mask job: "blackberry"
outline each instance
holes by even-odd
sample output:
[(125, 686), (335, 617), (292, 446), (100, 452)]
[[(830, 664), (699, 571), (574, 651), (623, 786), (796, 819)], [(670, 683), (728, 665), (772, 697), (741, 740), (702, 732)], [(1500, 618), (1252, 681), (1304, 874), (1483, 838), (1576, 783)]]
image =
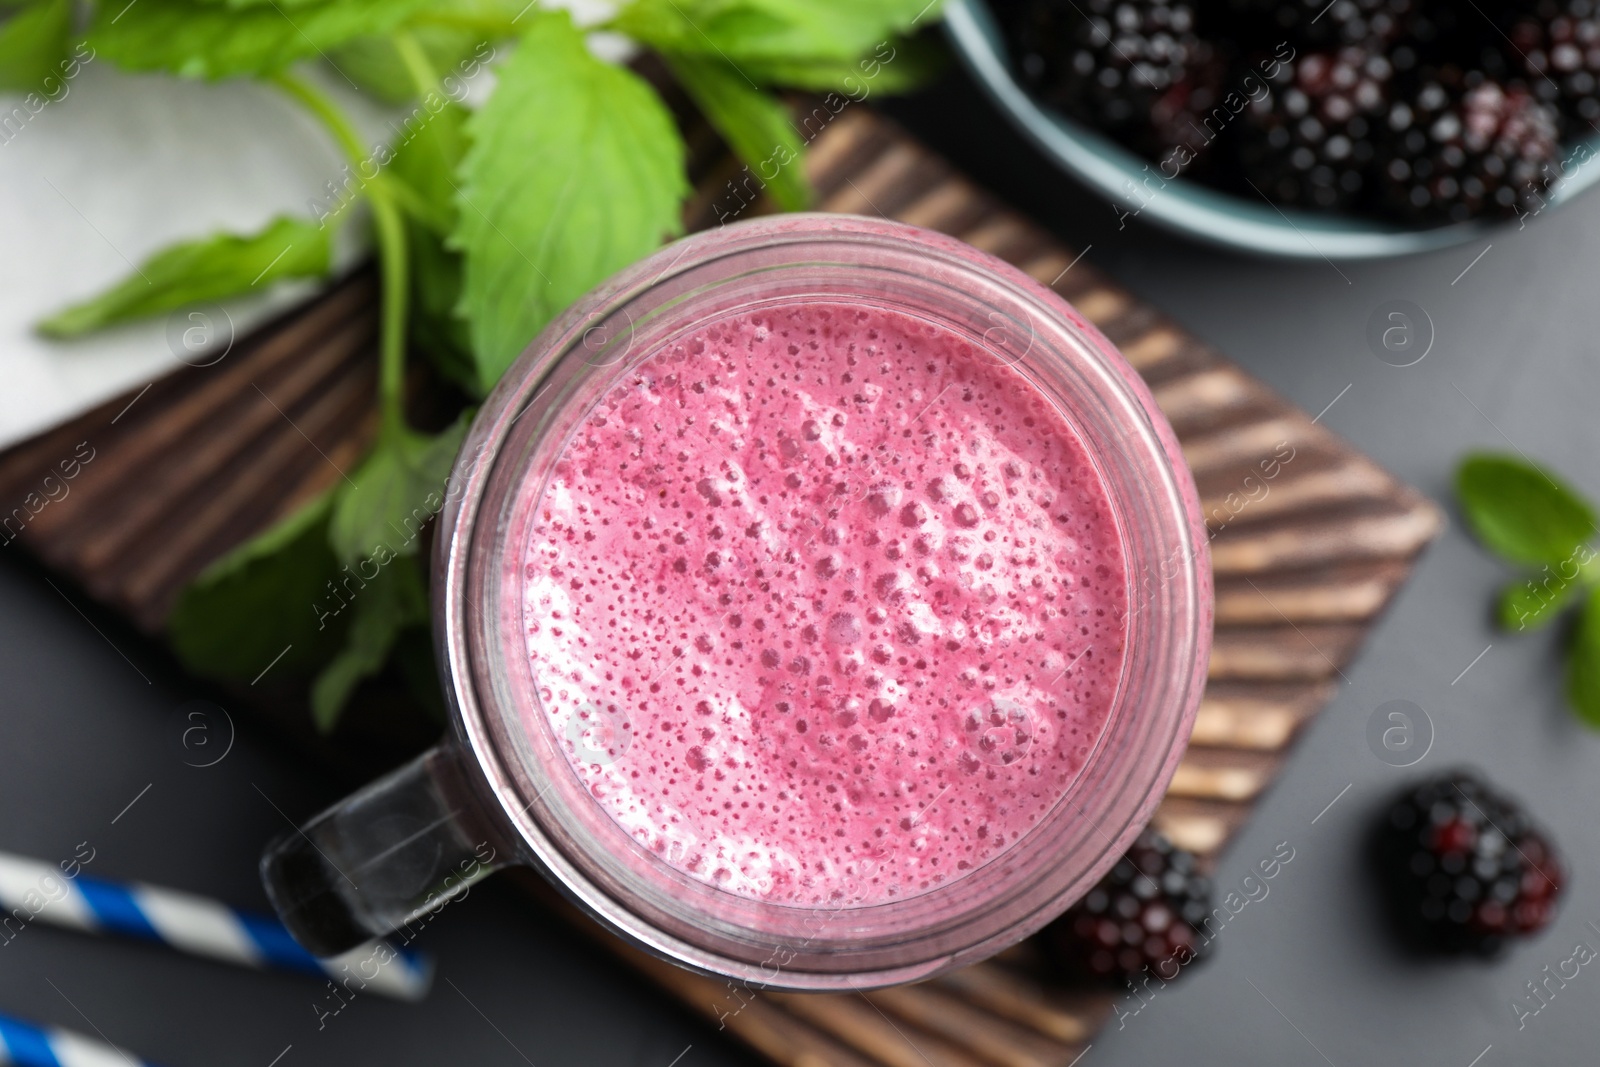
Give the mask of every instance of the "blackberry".
[(1518, 83), (1504, 85), (1475, 73), (1463, 76), (1447, 70), (1419, 78), (1417, 90), (1392, 105), (1384, 127), (1381, 199), (1385, 207), (1402, 218), (1425, 223), (1459, 222), (1481, 215), (1508, 217), (1542, 207), (1542, 196), (1559, 163), (1558, 127), (1555, 113)]
[(1354, 207), (1362, 202), (1376, 158), (1373, 136), (1388, 108), (1392, 70), (1386, 57), (1352, 45), (1334, 52), (1307, 54), (1285, 66), (1277, 84), (1245, 111), (1239, 138), (1239, 156), (1245, 172), (1267, 198), (1277, 204), (1321, 209)]
[(1357, 45), (1380, 51), (1409, 28), (1413, 17), (1413, 0), (1315, 0), (1228, 0), (1230, 31), (1237, 28), (1250, 36), (1258, 47), (1271, 48), (1281, 41), (1309, 50), (1330, 50), (1347, 45)]
[(1181, 121), (1186, 110), (1207, 110), (1217, 73), (1212, 48), (1194, 33), (1194, 9), (1183, 0), (1023, 0), (1006, 5), (1006, 20), (1022, 78), (1040, 99), (1153, 157), (1166, 148), (1168, 133), (1161, 125)]
[(1147, 829), (1106, 877), (1083, 898), (1042, 933), (1053, 962), (1066, 978), (1118, 985), (1147, 971), (1163, 981), (1172, 980), (1182, 967), (1205, 954), (1200, 931), (1211, 910), (1211, 881), (1197, 872), (1198, 862), (1193, 853), (1174, 847), (1161, 833)]
[(1550, 923), (1565, 877), (1554, 849), (1514, 802), (1496, 793), (1469, 772), (1454, 772), (1425, 782), (1406, 791), (1389, 809), (1378, 834), (1379, 857), (1398, 927), (1417, 947), (1449, 953), (1496, 954), (1510, 938), (1532, 934)]
[(1163, 166), (1162, 173), (1169, 178), (1180, 172), (1194, 176), (1209, 173), (1216, 163), (1216, 156), (1208, 150), (1212, 139), (1205, 134), (1207, 120), (1221, 101), (1226, 65), (1212, 53), (1189, 68), (1151, 107), (1149, 134), (1143, 142), (1129, 145)]
[(1417, 7), (1390, 53), (1397, 70), (1408, 70), (1415, 66), (1450, 64), (1460, 69), (1480, 70), (1488, 77), (1501, 80), (1513, 73), (1504, 58), (1505, 42), (1504, 27), (1492, 17), (1494, 12), (1508, 10), (1508, 0), (1487, 6), (1488, 10), (1454, 0), (1417, 0)]
[(1507, 31), (1512, 53), (1510, 58), (1527, 78), (1530, 90), (1544, 103), (1556, 108), (1580, 136), (1600, 127), (1600, 18), (1594, 0), (1566, 0), (1558, 6), (1540, 4), (1531, 13), (1514, 21)]

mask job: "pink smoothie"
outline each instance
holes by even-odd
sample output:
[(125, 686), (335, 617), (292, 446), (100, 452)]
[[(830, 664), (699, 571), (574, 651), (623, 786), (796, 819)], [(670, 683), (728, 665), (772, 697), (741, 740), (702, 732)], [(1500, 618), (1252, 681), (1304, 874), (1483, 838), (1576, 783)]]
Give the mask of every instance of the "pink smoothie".
[(994, 860), (1062, 800), (1105, 726), (1123, 662), (1128, 598), (1126, 561), (1104, 486), (1068, 422), (1021, 373), (942, 328), (897, 312), (809, 303), (725, 319), (652, 356), (608, 392), (571, 438), (537, 509), (524, 570), (525, 631), (543, 707), (528, 710), (530, 729), (553, 728), (598, 804), (641, 843), (687, 874), (740, 895), (781, 903), (867, 905), (918, 894)]

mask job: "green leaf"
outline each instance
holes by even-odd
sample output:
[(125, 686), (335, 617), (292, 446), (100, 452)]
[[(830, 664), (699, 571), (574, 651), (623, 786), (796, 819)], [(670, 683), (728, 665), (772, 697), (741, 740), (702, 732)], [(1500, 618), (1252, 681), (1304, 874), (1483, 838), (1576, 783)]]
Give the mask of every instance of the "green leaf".
[(35, 91), (43, 89), (46, 78), (60, 75), (72, 29), (72, 0), (45, 0), (26, 7), (0, 24), (0, 90)]
[(309, 0), (291, 4), (275, 3), (234, 7), (200, 0), (139, 0), (132, 4), (96, 4), (88, 33), (89, 44), (110, 61), (130, 71), (163, 70), (187, 77), (215, 79), (280, 71), (298, 60), (323, 56), (328, 50), (358, 37), (386, 33), (429, 4), (431, 0)]
[(1595, 535), (1596, 519), (1590, 505), (1571, 489), (1538, 468), (1510, 455), (1484, 453), (1468, 456), (1457, 471), (1456, 491), (1464, 514), (1476, 537), (1490, 550), (1515, 562), (1560, 564)]
[(1571, 602), (1583, 585), (1577, 581), (1564, 581), (1549, 575), (1532, 575), (1507, 585), (1502, 591), (1498, 606), (1499, 625), (1506, 630), (1521, 630), (1538, 627), (1546, 624)]
[(522, 18), (530, 13), (531, 3), (527, 0), (435, 0), (409, 24), (415, 29), (430, 28), (464, 30), (472, 32), (475, 41), (497, 42), (518, 35), (525, 27)]
[(275, 4), (289, 10), (295, 9), (318, 3), (324, 2), (324, 0), (200, 0), (208, 5), (235, 10), (248, 9), (254, 7), (267, 7)]
[(491, 386), (542, 327), (580, 295), (681, 230), (680, 205), (688, 190), (684, 174), (685, 150), (671, 117), (651, 87), (631, 71), (605, 64), (590, 53), (565, 12), (539, 11), (526, 15), (527, 32), (498, 71), (497, 90), (467, 124), (472, 143), (461, 170), (460, 218), (454, 241), (465, 254), (462, 306), (471, 324), (481, 386)]
[[(419, 93), (392, 39), (379, 36), (358, 37), (328, 52), (328, 63), (340, 74), (386, 103), (399, 104), (416, 100)], [(480, 61), (487, 56), (488, 47), (479, 31), (446, 26), (420, 26), (410, 30), (430, 62), (446, 81), (439, 95), (443, 98), (456, 95), (461, 83), (460, 68), (477, 54)]]
[(779, 100), (751, 84), (731, 64), (720, 59), (686, 55), (667, 57), (674, 75), (723, 138), (784, 210), (801, 210), (811, 202), (811, 189), (804, 171), (803, 143), (791, 120), (788, 108)]
[(411, 341), (423, 353), (442, 376), (471, 396), (481, 397), (484, 391), (479, 381), (477, 365), (473, 358), (469, 324), (458, 312), (461, 288), (462, 256), (446, 247), (438, 236), (422, 225), (412, 222), (406, 228), (412, 270)]
[(666, 53), (717, 56), (738, 65), (748, 60), (791, 62), (799, 59), (853, 61), (886, 40), (938, 21), (938, 0), (748, 0), (633, 0), (621, 9), (610, 27)]
[(324, 733), (331, 731), (359, 682), (380, 672), (403, 629), (428, 622), (427, 590), (418, 562), (405, 558), (394, 558), (352, 591), (352, 610), (346, 645), (317, 676), (310, 691), (314, 724)]
[(382, 567), (390, 558), (415, 554), (419, 531), (442, 507), (447, 479), (467, 426), (468, 417), (465, 413), (454, 425), (432, 438), (406, 429), (385, 436), (352, 478), (354, 484), (342, 487), (330, 521), (329, 540), (339, 561), (351, 565), (373, 558)]
[(288, 278), (326, 276), (330, 267), (330, 232), (310, 222), (288, 217), (278, 217), (256, 235), (242, 236), (224, 234), (171, 246), (151, 256), (130, 276), (98, 296), (66, 308), (38, 324), (43, 335), (59, 338), (71, 337), (118, 322), (156, 314), (200, 302), (232, 297)]
[(339, 575), (339, 566), (328, 544), (327, 528), (334, 498), (330, 491), (212, 564), (182, 591), (167, 624), (170, 640), (179, 658), (194, 672), (208, 677), (253, 679), (269, 667), (288, 674), (315, 664), (332, 652), (345, 624), (327, 585)]
[(455, 230), (457, 217), (455, 172), (466, 151), (465, 110), (451, 103), (437, 112), (404, 124), (409, 136), (397, 148), (390, 170), (414, 190), (433, 213), (427, 218), (407, 220), (407, 239), (412, 269), (411, 338), (442, 374), (472, 395), (482, 395), (476, 365), (473, 360), (470, 328), (459, 310), (463, 267), (461, 254), (445, 246), (441, 236)]
[(389, 104), (401, 104), (416, 98), (416, 90), (392, 40), (382, 36), (360, 36), (328, 51), (327, 63), (336, 73), (353, 82), (362, 90)]
[(942, 72), (948, 55), (935, 44), (924, 40), (892, 38), (872, 46), (871, 51), (857, 58), (842, 59), (788, 58), (758, 58), (741, 60), (740, 69), (757, 84), (787, 87), (822, 92), (837, 92), (859, 103), (875, 93), (902, 93), (925, 84)]
[(1567, 672), (1567, 693), (1569, 701), (1581, 720), (1590, 727), (1600, 729), (1600, 587), (1590, 592), (1585, 603), (1568, 651)]
[(401, 124), (404, 133), (393, 147), (394, 155), (389, 165), (391, 171), (417, 193), (434, 213), (432, 217), (422, 220), (444, 235), (455, 229), (457, 214), (457, 183), (454, 177), (468, 148), (466, 125), (468, 113), (459, 105), (446, 102), (434, 113), (421, 103)]

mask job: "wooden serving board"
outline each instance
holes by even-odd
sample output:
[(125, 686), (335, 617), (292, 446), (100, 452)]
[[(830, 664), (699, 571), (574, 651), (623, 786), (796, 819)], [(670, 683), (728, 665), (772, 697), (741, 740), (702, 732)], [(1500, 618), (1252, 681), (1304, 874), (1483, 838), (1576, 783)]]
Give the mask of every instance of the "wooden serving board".
[[(806, 157), (822, 210), (882, 215), (942, 231), (1006, 259), (1063, 295), (1115, 342), (1148, 382), (1179, 437), (1211, 521), (1217, 628), (1208, 685), (1188, 751), (1155, 820), (1176, 843), (1210, 857), (1222, 849), (1272, 782), (1297, 732), (1326, 704), (1336, 679), (1442, 522), (1436, 507), (1206, 345), (1087, 265), (1049, 234), (1001, 204), (871, 109), (851, 104), (825, 122)], [(329, 485), (358, 460), (374, 433), (375, 291), (371, 276), (359, 272), (313, 303), (246, 339), (215, 366), (178, 372), (0, 455), (0, 504), (3, 541), (20, 544), (92, 597), (156, 634), (181, 587), (208, 562)], [(596, 929), (599, 940), (692, 1008), (785, 1067), (1067, 1067), (1110, 1013), (1114, 995), (1052, 988), (1030, 964), (1031, 946), (920, 985), (847, 997), (752, 993), (648, 957)], [(745, 174), (703, 123), (684, 120), (698, 192), (685, 209), (689, 228), (709, 227), (736, 205)], [(341, 727), (341, 751), (402, 748), (430, 741), (427, 718), (395, 712)], [(300, 694), (269, 682), (239, 692), (310, 741)], [(51, 501), (44, 482), (82, 443), (95, 454)]]

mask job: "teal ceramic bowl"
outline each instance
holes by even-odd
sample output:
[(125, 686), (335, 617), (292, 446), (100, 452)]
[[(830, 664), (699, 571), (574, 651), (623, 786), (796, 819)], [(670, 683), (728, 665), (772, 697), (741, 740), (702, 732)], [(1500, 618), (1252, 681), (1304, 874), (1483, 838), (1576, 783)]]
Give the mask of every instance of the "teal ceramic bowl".
[[(1521, 223), (1472, 222), (1425, 229), (1404, 227), (1355, 217), (1277, 208), (1264, 198), (1253, 201), (1182, 179), (1164, 180), (1154, 165), (1102, 135), (1037, 103), (1014, 78), (1003, 34), (984, 0), (948, 0), (945, 9), (947, 34), (966, 67), (1002, 111), (1052, 162), (1108, 200), (1108, 210), (1123, 218), (1151, 222), (1184, 235), (1237, 250), (1286, 258), (1358, 259), (1395, 256), (1438, 249), (1489, 236)], [(1600, 179), (1600, 142), (1574, 155), (1583, 161), (1552, 189), (1540, 214), (1574, 198)]]

